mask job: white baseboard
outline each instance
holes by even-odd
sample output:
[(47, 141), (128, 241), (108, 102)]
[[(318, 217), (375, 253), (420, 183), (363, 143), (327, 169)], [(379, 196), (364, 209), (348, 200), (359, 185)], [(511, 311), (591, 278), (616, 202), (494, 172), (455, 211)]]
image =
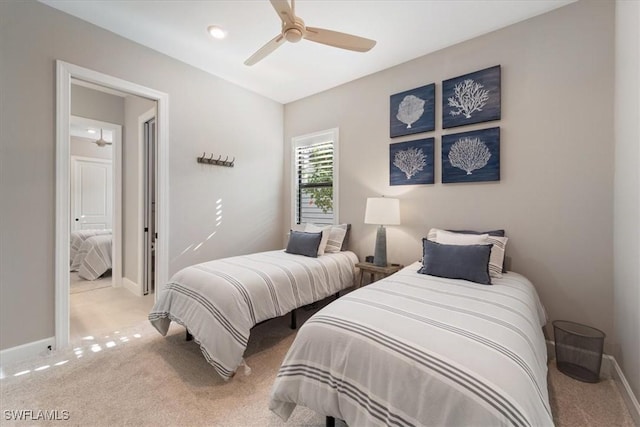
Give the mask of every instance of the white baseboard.
[[(605, 379), (613, 379), (616, 384), (625, 403), (636, 425), (640, 426), (640, 405), (620, 367), (614, 357), (610, 355), (604, 354), (602, 360), (600, 374), (600, 378)], [(546, 340), (547, 350), (549, 360), (555, 359), (555, 345), (554, 341)]]
[(43, 356), (47, 354), (55, 348), (55, 337), (52, 337), (40, 340), (10, 348), (0, 351), (0, 370), (11, 364), (39, 356)]
[(602, 361), (609, 359), (609, 361), (612, 377), (616, 383), (634, 421), (636, 425), (640, 426), (640, 405), (620, 367), (614, 357), (605, 354)]
[(122, 285), (123, 287), (137, 296), (143, 296), (142, 287), (142, 286), (123, 276), (122, 281)]

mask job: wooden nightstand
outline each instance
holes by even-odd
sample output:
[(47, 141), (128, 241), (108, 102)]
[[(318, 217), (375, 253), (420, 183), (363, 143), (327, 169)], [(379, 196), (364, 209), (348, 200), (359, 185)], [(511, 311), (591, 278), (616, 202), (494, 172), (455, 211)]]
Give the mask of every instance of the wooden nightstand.
[[(356, 289), (362, 286), (364, 275), (364, 273), (369, 273), (370, 283), (376, 282), (375, 281), (386, 277), (397, 272), (403, 268), (403, 266), (399, 264), (391, 264), (384, 267), (376, 266), (375, 264), (367, 262), (360, 262), (356, 264), (356, 267), (360, 269), (359, 278), (358, 282), (356, 284)], [(379, 276), (377, 280), (375, 276)]]

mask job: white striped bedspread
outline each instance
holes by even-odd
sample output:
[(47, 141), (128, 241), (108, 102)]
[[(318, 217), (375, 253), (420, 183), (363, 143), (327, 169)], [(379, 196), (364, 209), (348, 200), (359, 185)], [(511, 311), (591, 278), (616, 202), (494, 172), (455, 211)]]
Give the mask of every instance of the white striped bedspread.
[(553, 426), (553, 421), (547, 390), (547, 354), (542, 328), (546, 321), (546, 315), (533, 286), (524, 276), (511, 272), (503, 274), (502, 279), (492, 279), (493, 286), (418, 274), (419, 262), (395, 274), (344, 296), (315, 314), (301, 327), (280, 369), (272, 389), (270, 409), (286, 421), (297, 404), (305, 406), (321, 414), (345, 420), (349, 426), (392, 426)]
[(112, 268), (112, 235), (99, 235), (90, 237), (84, 241), (76, 257), (79, 261), (78, 275), (82, 278), (88, 280), (95, 280)]
[(280, 250), (222, 259), (191, 266), (177, 272), (159, 294), (156, 303), (148, 317), (152, 324), (162, 335), (166, 335), (172, 320), (186, 327), (200, 345), (201, 350), (206, 359), (225, 380), (230, 378), (241, 363), (249, 338), (251, 328), (262, 321), (284, 315), (296, 308), (315, 302), (354, 285), (355, 265), (358, 261), (357, 256), (349, 251), (327, 254), (314, 258), (290, 254)]
[(87, 230), (82, 230), (72, 231), (70, 235), (70, 271), (78, 271), (79, 268), (82, 261), (82, 257), (77, 257), (78, 254), (83, 243), (89, 238), (94, 236), (112, 234), (112, 229), (89, 229)]

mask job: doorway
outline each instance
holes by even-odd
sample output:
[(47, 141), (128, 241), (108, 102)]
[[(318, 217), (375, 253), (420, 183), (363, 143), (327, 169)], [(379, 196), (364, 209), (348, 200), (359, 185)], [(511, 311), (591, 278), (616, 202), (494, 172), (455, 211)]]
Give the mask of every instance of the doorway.
[[(69, 208), (70, 242), (71, 288), (72, 292), (95, 288), (89, 283), (80, 283), (87, 280), (97, 280), (96, 272), (92, 272), (92, 277), (82, 278), (78, 272), (88, 248), (81, 246), (87, 238), (96, 234), (113, 236), (110, 242), (111, 252), (109, 271), (109, 286), (120, 286), (122, 281), (122, 199), (121, 195), (122, 169), (122, 125), (74, 115), (70, 116), (69, 129), (69, 144), (70, 164), (69, 191), (70, 203)], [(99, 92), (82, 88), (85, 94)]]
[[(70, 120), (70, 229), (70, 335), (76, 340), (104, 327), (104, 319), (111, 315), (114, 297), (120, 290), (115, 290), (122, 282), (122, 220), (115, 212), (122, 212), (122, 189), (116, 184), (122, 181), (122, 128), (121, 124), (81, 117), (87, 115), (100, 119), (118, 120), (123, 123), (118, 117), (123, 115), (124, 97), (116, 93), (107, 93), (97, 86), (90, 86), (73, 79), (71, 109), (74, 113)], [(119, 304), (127, 303), (126, 298), (120, 298)], [(131, 294), (132, 299), (138, 298)]]
[[(154, 255), (157, 266), (155, 270), (156, 283), (166, 283), (168, 275), (168, 201), (166, 196), (168, 188), (168, 95), (164, 93), (91, 70), (61, 61), (57, 61), (56, 150), (56, 277), (55, 326), (56, 348), (65, 348), (69, 343), (70, 304), (69, 291), (69, 256), (70, 243), (69, 238), (71, 227), (69, 219), (71, 214), (70, 195), (70, 144), (69, 140), (70, 108), (71, 103), (70, 94), (71, 80), (75, 79), (155, 101), (157, 106), (156, 124), (155, 185), (156, 226), (157, 234), (154, 233)], [(121, 215), (116, 206), (114, 210), (113, 224), (114, 230), (119, 226), (118, 222)], [(114, 188), (122, 188), (122, 177), (116, 173)], [(113, 268), (123, 263), (116, 259)]]

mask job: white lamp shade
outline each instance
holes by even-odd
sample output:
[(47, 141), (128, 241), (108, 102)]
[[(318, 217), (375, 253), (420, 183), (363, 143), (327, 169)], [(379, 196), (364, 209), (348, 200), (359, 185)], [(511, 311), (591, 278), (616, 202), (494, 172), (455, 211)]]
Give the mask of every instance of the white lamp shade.
[(382, 198), (368, 198), (366, 203), (365, 218), (364, 222), (367, 224), (384, 225), (400, 225), (400, 216), (399, 199), (391, 198)]

